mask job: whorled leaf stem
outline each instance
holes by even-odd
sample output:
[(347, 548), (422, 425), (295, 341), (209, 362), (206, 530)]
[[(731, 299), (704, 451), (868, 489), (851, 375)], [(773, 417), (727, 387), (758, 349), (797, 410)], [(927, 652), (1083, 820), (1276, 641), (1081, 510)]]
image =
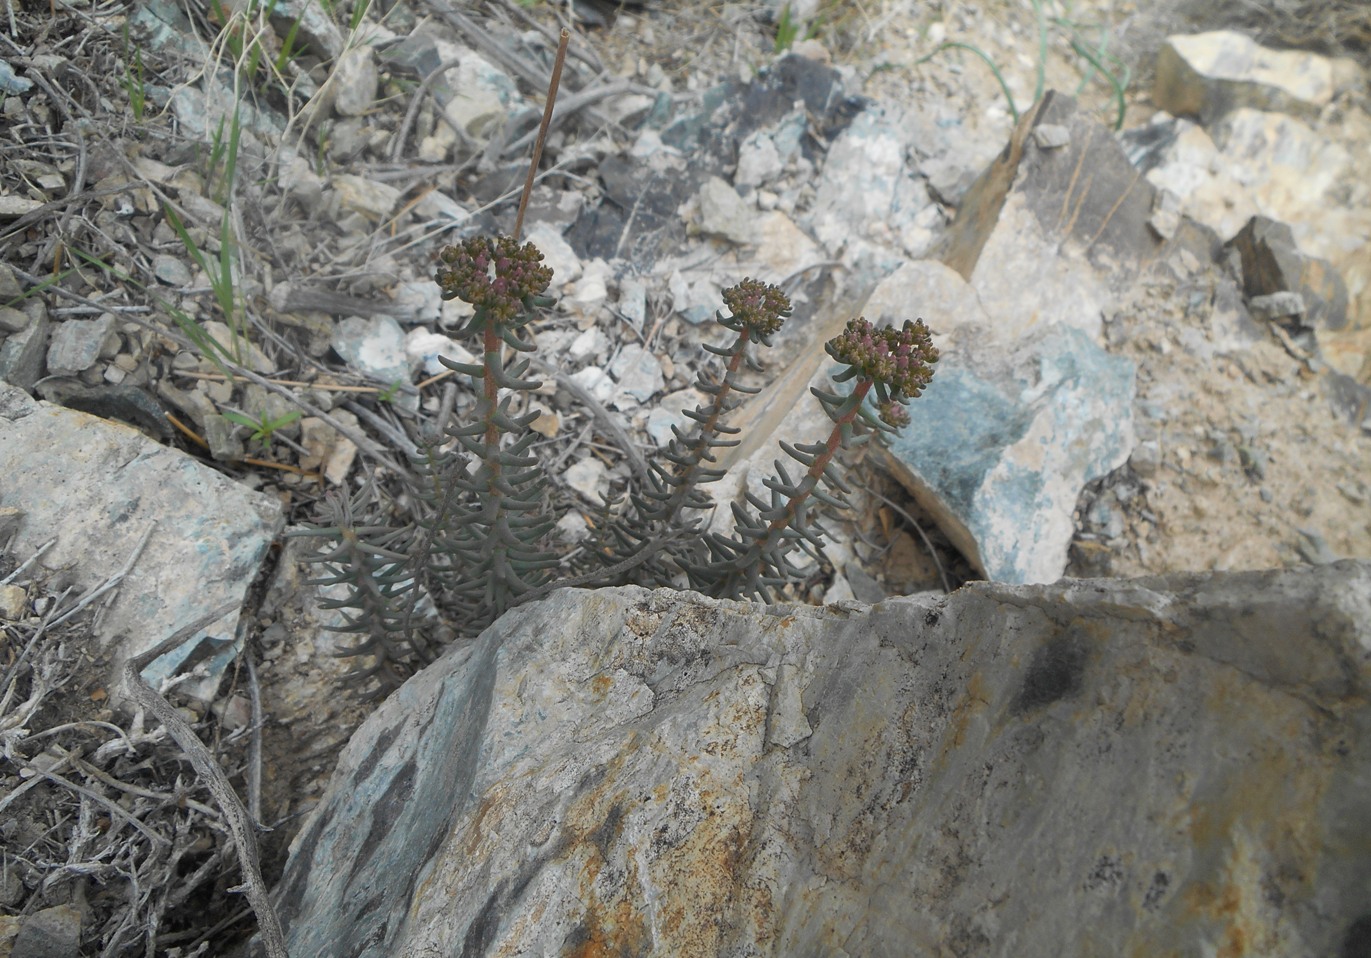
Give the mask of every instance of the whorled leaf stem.
[[(763, 481), (773, 495), (770, 504), (749, 493), (745, 498), (758, 512), (755, 517), (741, 504), (734, 504), (735, 536), (730, 539), (713, 533), (707, 541), (715, 561), (690, 569), (692, 585), (715, 594), (735, 597), (754, 594), (769, 600), (775, 587), (789, 579), (795, 570), (785, 557), (794, 547), (820, 549), (823, 540), (810, 526), (807, 515), (812, 499), (836, 508), (846, 508), (845, 493), (850, 492), (830, 466), (839, 450), (865, 441), (869, 434), (856, 436), (853, 429), (859, 418), (888, 433), (909, 422), (905, 404), (929, 384), (939, 355), (922, 320), (913, 323), (906, 321), (902, 329), (878, 329), (863, 318), (851, 320), (842, 334), (825, 345), (828, 354), (848, 368), (833, 377), (836, 382), (856, 381), (846, 398), (817, 389), (812, 390), (835, 425), (824, 443), (794, 446), (782, 442), (783, 451), (807, 469), (798, 482), (792, 482), (780, 461), (775, 463), (778, 475)], [(866, 398), (875, 390), (878, 414), (874, 422), (865, 409)]]
[[(370, 625), (378, 637), (355, 650), (378, 655), (386, 667), (373, 674), (389, 679), (397, 656), (426, 659), (425, 644), (414, 636), (413, 604), (426, 593), (457, 623), (457, 632), (472, 638), (509, 608), (561, 586), (632, 583), (651, 586), (683, 584), (717, 597), (771, 599), (801, 572), (787, 557), (796, 548), (818, 558), (824, 535), (813, 514), (817, 507), (845, 507), (847, 491), (833, 467), (839, 451), (909, 422), (905, 404), (928, 386), (938, 354), (922, 321), (881, 329), (856, 318), (824, 348), (844, 367), (834, 381), (853, 383), (846, 396), (812, 389), (834, 425), (824, 442), (781, 447), (805, 471), (794, 481), (780, 463), (765, 484), (771, 501), (752, 494), (733, 506), (734, 535), (704, 532), (687, 512), (710, 509), (714, 503), (699, 487), (723, 476), (713, 452), (738, 443), (725, 417), (757, 390), (742, 382), (743, 369), (761, 370), (751, 347), (767, 345), (792, 311), (789, 300), (778, 288), (750, 278), (725, 291), (717, 322), (735, 336), (727, 346), (704, 346), (724, 363), (717, 376), (702, 370), (696, 385), (710, 399), (685, 414), (693, 429), (673, 428), (673, 440), (625, 499), (607, 501), (591, 553), (601, 565), (583, 576), (566, 576), (548, 542), (556, 518), (550, 514), (546, 475), (532, 452), (534, 415), (513, 413), (516, 394), (538, 388), (525, 358), (506, 365), (506, 348), (520, 355), (534, 349), (523, 328), (551, 301), (543, 297), (552, 277), (536, 247), (505, 237), (476, 236), (442, 250), (435, 278), (444, 299), (461, 298), (475, 310), (458, 335), (480, 340), (481, 363), (441, 362), (479, 384), (478, 406), (470, 423), (449, 425), (445, 436), (459, 447), (455, 454), (430, 446), (416, 463), (415, 496), (423, 505), (408, 533), (351, 519), (352, 508), (340, 508), (328, 533), (337, 545), (320, 558), (332, 567), (327, 582), (348, 584), (356, 611), (344, 627), (357, 632)], [(367, 532), (383, 539), (367, 546)]]

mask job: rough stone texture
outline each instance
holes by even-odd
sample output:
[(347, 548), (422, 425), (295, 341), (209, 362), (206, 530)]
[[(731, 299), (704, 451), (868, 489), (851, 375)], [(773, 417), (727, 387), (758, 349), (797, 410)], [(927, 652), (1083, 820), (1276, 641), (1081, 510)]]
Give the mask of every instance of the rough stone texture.
[(1249, 299), (1287, 292), (1299, 294), (1303, 300), (1302, 323), (1309, 327), (1330, 330), (1341, 330), (1347, 323), (1347, 292), (1340, 276), (1327, 261), (1305, 256), (1297, 248), (1290, 226), (1261, 216), (1253, 217), (1231, 242), (1241, 258), (1244, 293)]
[(901, 114), (872, 105), (860, 112), (848, 129), (832, 144), (818, 183), (813, 206), (804, 218), (804, 224), (831, 255), (846, 251), (857, 259), (888, 259), (890, 254), (879, 255), (871, 243), (872, 239), (917, 256), (929, 245), (933, 235), (917, 217), (934, 202), (923, 182), (911, 175), (906, 158), (917, 127)]
[(29, 316), (20, 310), (7, 306), (0, 306), (0, 332), (7, 335), (18, 332), (26, 328), (30, 322)]
[(46, 307), (42, 302), (35, 301), (26, 304), (25, 312), (29, 321), (24, 328), (7, 336), (0, 345), (0, 381), (25, 389), (32, 389), (37, 381), (42, 377), (51, 326)]
[(332, 177), (332, 185), (342, 206), (374, 221), (378, 221), (389, 215), (399, 201), (402, 192), (388, 184), (369, 180), (364, 177), (351, 174), (340, 174)]
[(387, 384), (400, 380), (407, 380), (410, 372), (409, 360), (406, 353), (404, 331), (391, 316), (382, 315), (369, 318), (355, 316), (346, 318), (336, 326), (332, 341), (333, 348), (353, 370)]
[(874, 289), (863, 310), (874, 321), (897, 323), (908, 317), (913, 303), (916, 315), (932, 317), (942, 357), (929, 390), (911, 405), (912, 422), (891, 444), (886, 463), (966, 557), (991, 579), (1015, 583), (1052, 581), (1063, 575), (1074, 527), (1073, 512), (1084, 485), (1126, 462), (1134, 443), (1131, 406), (1134, 392), (1134, 363), (1107, 354), (1077, 329), (1065, 324), (1042, 328), (1013, 339), (1000, 320), (987, 315), (974, 288), (947, 266), (920, 260), (902, 267)]
[(1232, 31), (1216, 31), (1202, 34), (1168, 37), (1158, 54), (1152, 99), (1157, 106), (1174, 114), (1197, 116), (1205, 126), (1232, 110), (1245, 107), (1311, 117), (1332, 100), (1335, 90), (1333, 61), (1324, 57), (1302, 51), (1279, 51), (1263, 48), (1246, 35)]
[(41, 910), (24, 919), (14, 940), (10, 958), (63, 958), (78, 953), (81, 937), (82, 915), (80, 909), (71, 905), (60, 905)]
[[(947, 265), (917, 260), (902, 267), (877, 286), (859, 312), (881, 325), (924, 316), (930, 320), (941, 355), (931, 387), (910, 405), (911, 421), (882, 459), (970, 562), (992, 579), (1013, 583), (1054, 581), (1064, 573), (1074, 529), (1073, 514), (1083, 487), (1126, 462), (1133, 447), (1134, 362), (1107, 354), (1084, 333), (1067, 324), (1043, 325), (1027, 332), (1008, 328), (981, 308), (976, 290)], [(731, 472), (709, 490), (720, 501), (730, 501), (745, 484), (754, 494), (767, 495), (761, 481), (773, 473), (773, 461), (792, 462), (779, 448), (780, 441), (811, 443), (825, 438), (833, 426), (808, 389), (834, 389), (829, 375), (836, 367), (816, 348), (739, 411), (740, 445), (720, 458)], [(721, 509), (715, 515), (715, 531), (731, 531), (731, 514)], [(839, 331), (824, 327), (822, 339)]]
[[(1161, 244), (1148, 225), (1155, 199), (1155, 189), (1131, 163), (1108, 129), (1080, 112), (1071, 98), (1049, 91), (1035, 109), (1022, 118), (1007, 147), (974, 183), (935, 255), (970, 282), (1003, 340), (1020, 335), (1041, 324), (1066, 323), (1098, 336), (1101, 314), (1108, 306), (1117, 286), (1132, 283), (1140, 266), (1155, 260)], [(1061, 126), (1070, 132), (1068, 145), (1050, 149), (1039, 148), (1031, 134), (1041, 125)]]
[(333, 105), (336, 112), (343, 116), (360, 116), (373, 108), (378, 82), (378, 73), (374, 53), (370, 47), (358, 46), (347, 51), (338, 61), (333, 78), (336, 88)]
[(483, 138), (491, 134), (498, 121), (518, 103), (518, 91), (513, 81), (505, 73), (479, 54), (439, 40), (435, 45), (446, 61), (461, 60), (456, 66), (451, 66), (445, 71), (444, 81), (434, 86), (444, 104), (443, 111), (449, 121), (472, 136)]
[(706, 955), (1359, 955), (1369, 918), (1371, 787), (1371, 564), (1347, 561), (1320, 568), (1014, 587), (976, 582), (949, 596), (840, 607), (764, 607), (633, 588), (561, 593), (507, 614), (474, 645), (452, 651), (397, 691), (352, 738), (322, 804), (299, 835), (278, 894), (292, 956), (603, 954)]
[[(23, 514), (11, 549), (25, 559), (51, 538), (56, 540), (39, 561), (45, 568), (71, 575), (80, 595), (129, 568), (93, 633), (89, 655), (110, 660), (112, 693), (119, 688), (114, 679), (124, 660), (161, 642), (182, 626), (232, 598), (241, 601), (282, 521), (280, 502), (244, 487), (178, 451), (154, 442), (132, 427), (34, 400), (20, 390), (0, 385), (0, 507), (15, 507)], [(144, 673), (155, 685), (193, 655), (204, 659), (208, 680), (178, 687), (208, 697), (235, 653), (236, 612), (205, 630), (210, 640), (192, 640), (154, 662)], [(151, 527), (147, 546), (130, 567), (134, 549)]]
[(1073, 513), (1084, 486), (1126, 463), (1135, 443), (1133, 427), (1134, 365), (1129, 359), (1109, 355), (1078, 330), (1056, 325), (1004, 346), (982, 335), (978, 348), (960, 348), (940, 361), (932, 384), (918, 400), (911, 425), (891, 440), (886, 458), (894, 475), (910, 490), (964, 555), (990, 579), (1009, 583), (1053, 582), (1064, 573), (1075, 528)]
[(699, 196), (700, 212), (700, 230), (705, 234), (718, 237), (740, 245), (750, 245), (756, 242), (758, 236), (757, 213), (754, 207), (741, 198), (729, 183), (717, 176), (708, 179), (701, 188)]
[[(1213, 137), (1224, 155), (1214, 166), (1230, 170), (1267, 216), (1301, 224), (1300, 241), (1322, 239), (1324, 245), (1313, 249), (1319, 255), (1347, 245), (1347, 236), (1331, 242), (1310, 219), (1310, 213), (1333, 202), (1343, 207), (1350, 206), (1338, 198), (1349, 182), (1358, 182), (1361, 174), (1356, 156), (1344, 145), (1298, 119), (1285, 115), (1244, 108), (1233, 111), (1213, 126)], [(1366, 224), (1365, 214), (1357, 218), (1350, 209), (1342, 209), (1343, 216), (1325, 222), (1324, 231), (1362, 232), (1354, 224)]]
[(53, 332), (48, 349), (47, 364), (50, 373), (59, 375), (84, 371), (94, 365), (112, 334), (114, 315), (107, 313), (94, 320), (67, 320), (58, 325)]
[(1125, 133), (1122, 138), (1131, 159), (1146, 172), (1147, 179), (1160, 191), (1180, 198), (1180, 212), (1214, 230), (1222, 240), (1230, 239), (1257, 210), (1256, 204), (1242, 183), (1235, 179), (1232, 170), (1208, 132), (1190, 120), (1159, 112), (1147, 126)]

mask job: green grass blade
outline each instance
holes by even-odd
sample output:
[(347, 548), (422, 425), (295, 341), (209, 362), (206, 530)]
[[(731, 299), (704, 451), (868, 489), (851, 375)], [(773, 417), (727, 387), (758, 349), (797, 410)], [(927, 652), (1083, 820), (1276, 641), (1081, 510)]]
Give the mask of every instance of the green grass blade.
[(163, 207), (164, 215), (185, 248), (207, 276), (211, 273), (206, 260), (198, 246), (188, 232), (182, 221), (171, 206), (164, 202)]
[(1020, 114), (1014, 101), (1012, 94), (996, 64), (984, 51), (973, 45), (958, 41), (948, 41), (939, 45), (934, 51), (915, 61), (916, 66), (931, 59), (942, 51), (950, 49), (961, 49), (971, 53), (980, 58), (989, 68), (1003, 91), (1014, 122), (1017, 124)]
[(354, 0), (352, 12), (349, 23), (349, 28), (350, 32), (355, 32), (358, 28), (362, 20), (369, 9), (371, 0)]
[(1038, 31), (1039, 46), (1036, 73), (1035, 88), (1032, 103), (1037, 104), (1043, 96), (1045, 85), (1045, 73), (1047, 54), (1047, 23), (1042, 6), (1041, 0), (1032, 0)]
[(1117, 109), (1113, 128), (1116, 133), (1123, 128), (1126, 111), (1125, 89), (1129, 79), (1128, 67), (1110, 53), (1105, 55), (1117, 62), (1122, 69), (1122, 77), (1117, 76), (1105, 66), (1088, 47), (1073, 38), (1071, 42), (1076, 53), (1099, 70), (1111, 86)]

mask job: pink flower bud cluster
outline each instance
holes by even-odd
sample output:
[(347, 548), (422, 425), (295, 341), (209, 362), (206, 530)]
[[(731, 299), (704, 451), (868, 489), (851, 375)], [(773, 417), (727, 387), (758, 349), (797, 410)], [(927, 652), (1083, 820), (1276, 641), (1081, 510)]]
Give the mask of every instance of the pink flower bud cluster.
[(746, 277), (742, 282), (724, 290), (721, 295), (733, 318), (760, 337), (766, 337), (777, 331), (791, 312), (792, 307), (789, 299), (779, 287)]
[(895, 429), (901, 429), (910, 424), (911, 418), (906, 406), (894, 400), (878, 403), (878, 415), (881, 421)]
[(439, 255), (442, 264), (434, 276), (444, 300), (459, 298), (478, 309), (486, 309), (496, 321), (508, 322), (518, 314), (529, 298), (542, 294), (552, 279), (552, 269), (541, 265), (543, 255), (532, 242), (520, 245), (511, 237), (476, 236), (441, 250)]
[[(889, 391), (889, 399), (896, 403), (919, 396), (931, 380), (939, 354), (931, 341), (931, 333), (921, 319), (912, 323), (906, 319), (902, 328), (886, 327), (878, 329), (862, 317), (849, 321), (843, 333), (828, 343), (830, 354), (839, 361), (854, 367), (860, 376), (881, 383)], [(882, 418), (889, 422), (888, 416), (899, 415), (882, 409)]]

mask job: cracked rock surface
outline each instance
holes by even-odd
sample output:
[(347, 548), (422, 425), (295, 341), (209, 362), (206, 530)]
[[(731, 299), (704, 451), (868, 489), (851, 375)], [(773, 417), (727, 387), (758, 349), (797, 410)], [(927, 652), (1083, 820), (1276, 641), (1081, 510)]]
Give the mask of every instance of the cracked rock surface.
[(1319, 568), (1021, 586), (974, 582), (951, 596), (863, 605), (762, 607), (637, 588), (563, 592), (505, 615), (475, 646), (452, 651), (381, 705), (347, 746), (328, 794), (298, 837), (278, 895), (293, 955), (566, 954), (588, 947), (620, 955), (1217, 954), (1239, 942), (1256, 954), (1335, 954), (1368, 923), (1364, 826), (1370, 815), (1371, 564), (1347, 561)]

